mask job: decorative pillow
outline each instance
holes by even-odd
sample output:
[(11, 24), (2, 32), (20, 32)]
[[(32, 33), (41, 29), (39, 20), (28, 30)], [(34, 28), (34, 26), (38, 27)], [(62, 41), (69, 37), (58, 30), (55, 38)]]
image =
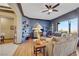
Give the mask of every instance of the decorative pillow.
[(67, 39), (67, 34), (66, 33), (62, 33), (61, 37), (64, 41), (65, 40)]

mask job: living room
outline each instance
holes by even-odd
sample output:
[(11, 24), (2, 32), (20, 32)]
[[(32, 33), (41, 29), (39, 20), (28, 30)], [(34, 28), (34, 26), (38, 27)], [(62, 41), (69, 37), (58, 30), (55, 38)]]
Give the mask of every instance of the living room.
[[(4, 56), (8, 55), (21, 56), (40, 56), (38, 55), (47, 56), (70, 56), (68, 55), (72, 56), (73, 55), (78, 56), (79, 54), (79, 50), (77, 46), (79, 45), (78, 41), (79, 39), (78, 40), (79, 32), (79, 27), (78, 29), (79, 25), (78, 23), (79, 21), (79, 3), (6, 3), (9, 4), (11, 6), (14, 11), (16, 15), (16, 17), (14, 17), (14, 19), (16, 23), (14, 27), (16, 28), (16, 31), (14, 37), (14, 41), (13, 43), (3, 44), (5, 43), (0, 44), (1, 47), (5, 47), (6, 49), (6, 50), (5, 49), (1, 50), (1, 51), (8, 51), (7, 53), (5, 52), (0, 52), (3, 54), (0, 54), (1, 55), (6, 55)], [(7, 45), (9, 47), (8, 48), (13, 47), (14, 44), (15, 49), (14, 47), (9, 51), (6, 47)], [(12, 51), (12, 54), (9, 54), (9, 52), (10, 52)], [(8, 45), (12, 45), (11, 46), (9, 46)], [(5, 37), (4, 34), (3, 36)], [(14, 53), (13, 50), (13, 49), (14, 49)], [(1, 31), (0, 33), (1, 35)], [(17, 44), (17, 48), (16, 46)]]

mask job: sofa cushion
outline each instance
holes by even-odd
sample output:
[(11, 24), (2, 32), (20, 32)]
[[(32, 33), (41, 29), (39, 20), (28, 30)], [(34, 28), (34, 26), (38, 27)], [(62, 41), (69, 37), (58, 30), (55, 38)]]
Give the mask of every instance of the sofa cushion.
[(62, 37), (59, 37), (53, 36), (53, 39), (51, 40), (58, 42), (64, 41), (66, 40)]

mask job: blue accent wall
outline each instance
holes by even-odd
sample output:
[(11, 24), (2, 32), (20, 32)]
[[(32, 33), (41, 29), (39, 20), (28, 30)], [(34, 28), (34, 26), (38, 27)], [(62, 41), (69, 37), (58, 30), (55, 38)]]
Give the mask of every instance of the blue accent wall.
[(32, 27), (37, 23), (38, 23), (43, 27), (44, 31), (47, 31), (49, 26), (50, 26), (50, 21), (42, 20), (34, 19), (36, 20), (32, 19), (34, 20), (30, 20), (30, 26)]
[[(47, 20), (43, 20), (35, 19), (30, 19), (23, 17), (22, 20), (22, 38), (23, 42), (25, 39), (32, 31), (33, 26), (37, 23), (38, 23), (43, 27), (45, 32), (47, 32), (48, 31), (51, 24), (51, 21)], [(26, 22), (25, 24), (23, 23)], [(27, 25), (28, 23), (28, 27)]]

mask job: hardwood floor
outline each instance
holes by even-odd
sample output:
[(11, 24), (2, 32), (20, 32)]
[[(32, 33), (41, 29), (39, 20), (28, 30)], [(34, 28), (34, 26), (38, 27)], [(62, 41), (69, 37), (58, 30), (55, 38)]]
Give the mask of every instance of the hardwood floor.
[(31, 40), (27, 40), (27, 41), (19, 46), (16, 51), (15, 50), (14, 56), (33, 56), (34, 54), (33, 41)]

